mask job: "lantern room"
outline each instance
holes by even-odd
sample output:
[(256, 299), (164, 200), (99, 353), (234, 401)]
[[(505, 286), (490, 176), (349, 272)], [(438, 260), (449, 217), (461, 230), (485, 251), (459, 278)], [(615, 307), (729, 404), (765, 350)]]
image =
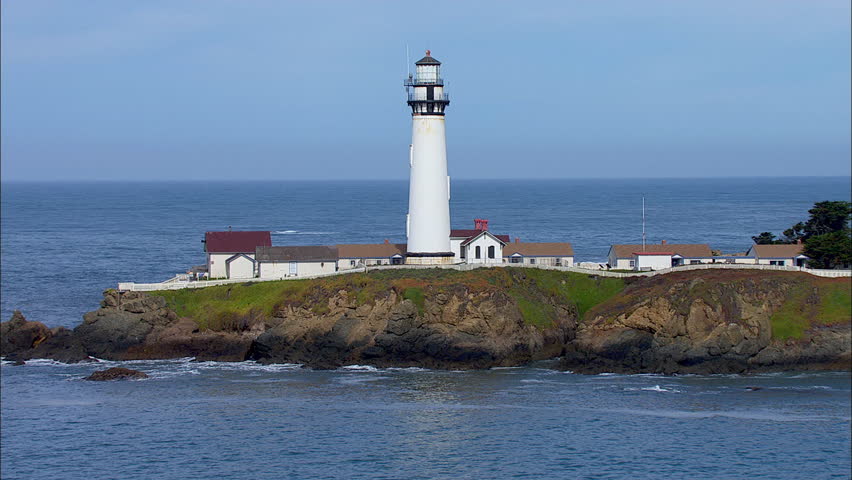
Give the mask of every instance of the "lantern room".
[(440, 62), (431, 56), (431, 51), (426, 49), (426, 56), (415, 63), (415, 79), (417, 83), (424, 84), (442, 84), (440, 76)]
[(408, 104), (412, 107), (412, 115), (444, 115), (445, 108), (449, 103), (449, 99), (444, 87), (444, 82), (440, 75), (440, 62), (431, 56), (430, 50), (426, 50), (426, 56), (415, 63), (416, 67), (415, 74), (409, 76), (405, 83), (408, 93)]

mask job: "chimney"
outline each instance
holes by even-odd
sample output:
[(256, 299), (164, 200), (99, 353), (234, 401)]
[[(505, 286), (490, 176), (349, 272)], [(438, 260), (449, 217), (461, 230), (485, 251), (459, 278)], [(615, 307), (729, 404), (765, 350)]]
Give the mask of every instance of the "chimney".
[(662, 240), (661, 243), (662, 245), (666, 245), (667, 243), (667, 241), (666, 240)]
[(389, 239), (384, 239), (384, 244), (387, 244), (385, 245), (389, 244)]
[(482, 231), (487, 231), (488, 229), (488, 220), (486, 219), (474, 219), (475, 226), (475, 230)]
[(515, 243), (519, 243), (520, 241), (519, 237), (515, 237), (514, 241)]

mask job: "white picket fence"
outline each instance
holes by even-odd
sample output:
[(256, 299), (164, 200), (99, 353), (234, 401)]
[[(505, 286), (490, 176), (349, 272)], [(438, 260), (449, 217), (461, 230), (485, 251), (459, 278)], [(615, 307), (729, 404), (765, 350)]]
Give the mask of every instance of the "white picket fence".
[(509, 267), (535, 268), (549, 270), (566, 271), (600, 276), (621, 278), (643, 276), (647, 277), (683, 271), (718, 269), (762, 270), (777, 271), (796, 271), (822, 277), (836, 278), (841, 277), (852, 277), (852, 270), (833, 270), (811, 269), (803, 267), (747, 264), (704, 264), (679, 266), (655, 271), (639, 272), (616, 272), (604, 270), (594, 270), (575, 267), (523, 264), (469, 264), (447, 265), (378, 265), (337, 271), (332, 273), (276, 278), (227, 279), (203, 281), (191, 281), (181, 280), (176, 277), (160, 283), (142, 283), (124, 282), (118, 284), (118, 291), (146, 291), (173, 290), (191, 288), (202, 288), (211, 286), (272, 281), (308, 279), (327, 277), (355, 273), (362, 273), (377, 270), (416, 269), (432, 269), (436, 268), (463, 271), (470, 271), (478, 268)]

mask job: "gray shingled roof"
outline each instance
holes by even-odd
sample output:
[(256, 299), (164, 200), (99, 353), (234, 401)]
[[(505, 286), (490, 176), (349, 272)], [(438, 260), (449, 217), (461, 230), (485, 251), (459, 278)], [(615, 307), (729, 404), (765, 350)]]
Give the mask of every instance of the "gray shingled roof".
[(428, 55), (416, 62), (416, 65), (441, 65), (441, 62), (440, 62), (434, 58), (429, 55)]
[(338, 257), (338, 251), (336, 247), (322, 246), (272, 246), (270, 247), (257, 247), (256, 254), (257, 261), (262, 262), (310, 261), (337, 261)]

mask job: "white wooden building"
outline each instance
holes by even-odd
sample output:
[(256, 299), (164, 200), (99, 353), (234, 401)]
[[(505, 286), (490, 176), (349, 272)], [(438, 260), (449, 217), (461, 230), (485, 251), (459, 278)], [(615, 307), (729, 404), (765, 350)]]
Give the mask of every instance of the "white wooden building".
[(270, 278), (281, 278), (332, 273), (337, 270), (338, 251), (336, 247), (320, 246), (269, 246), (265, 247), (258, 247), (256, 251), (256, 260), (258, 264), (258, 276), (265, 279)]
[(563, 242), (557, 243), (530, 243), (526, 242), (522, 243), (516, 238), (515, 242), (509, 243), (503, 246), (503, 262), (513, 264), (533, 264), (555, 266), (574, 266), (574, 254), (572, 244)]
[(778, 244), (760, 245), (756, 244), (752, 245), (746, 254), (746, 257), (753, 259), (753, 263), (758, 264), (786, 266), (805, 266), (809, 258), (803, 254), (803, 246), (800, 242), (796, 244)]
[(486, 230), (482, 230), (477, 234), (466, 239), (459, 244), (459, 254), (457, 263), (478, 264), (499, 264), (503, 262), (503, 248), (507, 242)]
[(454, 263), (464, 263), (493, 264), (502, 262), (502, 247), (510, 241), (510, 237), (506, 235), (496, 235), (488, 230), (488, 219), (474, 219), (474, 229), (453, 229), (450, 233), (450, 242), (451, 250), (454, 254)]
[[(624, 244), (611, 246), (608, 255), (608, 264), (610, 269), (629, 270), (639, 270), (640, 268), (657, 270), (675, 266), (708, 263), (714, 263), (712, 252), (708, 244), (668, 244), (665, 240), (658, 244)], [(646, 253), (655, 253), (663, 255), (646, 255)], [(649, 258), (638, 259), (644, 255)], [(666, 257), (666, 261), (657, 257)]]
[(207, 231), (204, 240), (207, 263), (207, 270), (209, 278), (213, 279), (220, 278), (252, 278), (258, 275), (255, 257), (257, 246), (271, 246), (271, 236), (269, 231)]
[(343, 270), (357, 268), (363, 268), (364, 266), (383, 265), (401, 265), (405, 263), (406, 244), (394, 244), (387, 240), (383, 244), (340, 244), (336, 246), (338, 253), (338, 269)]

